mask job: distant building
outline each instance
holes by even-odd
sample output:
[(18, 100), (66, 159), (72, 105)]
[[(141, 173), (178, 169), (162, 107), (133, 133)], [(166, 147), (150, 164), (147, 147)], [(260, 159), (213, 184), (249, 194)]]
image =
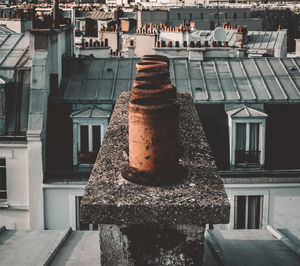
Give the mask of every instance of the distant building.
[(220, 25), (226, 22), (242, 26), (246, 25), (249, 30), (262, 30), (262, 20), (258, 18), (251, 18), (250, 13), (250, 8), (234, 8), (220, 7), (219, 14), (216, 7), (182, 7), (180, 8), (170, 8), (169, 10), (165, 9), (141, 10), (137, 11), (137, 28), (141, 28), (143, 24), (165, 24), (172, 27), (179, 26), (183, 22), (187, 23), (191, 21), (195, 22), (195, 28), (201, 30), (212, 30), (218, 26), (218, 17)]

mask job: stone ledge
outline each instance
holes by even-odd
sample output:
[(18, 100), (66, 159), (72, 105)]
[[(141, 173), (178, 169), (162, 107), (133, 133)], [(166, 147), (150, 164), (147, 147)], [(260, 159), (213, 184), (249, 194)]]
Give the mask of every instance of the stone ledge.
[(128, 104), (130, 96), (130, 92), (124, 92), (118, 99), (108, 128), (81, 202), (81, 221), (97, 224), (131, 225), (136, 224), (158, 224), (162, 226), (183, 224), (188, 225), (196, 225), (229, 223), (230, 205), (221, 179), (217, 172), (217, 168), (204, 132), (191, 98), (190, 94), (178, 94), (178, 100), (180, 104), (180, 145), (182, 150), (180, 159), (180, 163), (189, 173), (176, 184), (160, 187), (154, 187), (138, 185), (123, 179), (120, 174), (122, 169), (128, 162)]

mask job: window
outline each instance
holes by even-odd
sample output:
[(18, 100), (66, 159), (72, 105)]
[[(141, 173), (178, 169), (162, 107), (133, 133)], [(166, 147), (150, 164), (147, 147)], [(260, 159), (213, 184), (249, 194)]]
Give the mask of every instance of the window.
[(203, 13), (200, 14), (201, 20), (205, 19), (203, 17)]
[(243, 14), (244, 15), (244, 19), (248, 18), (247, 17), (247, 15), (245, 11)]
[(235, 196), (234, 211), (234, 229), (261, 229), (262, 227), (262, 219), (263, 215), (262, 211), (263, 205), (263, 196)]
[(76, 215), (76, 230), (87, 230), (91, 231), (94, 230), (98, 230), (97, 225), (87, 223), (83, 223), (80, 219), (80, 205), (82, 197), (81, 196), (77, 196), (75, 197)]
[(6, 162), (4, 158), (1, 158), (0, 161), (0, 200), (5, 200), (7, 199), (7, 195), (6, 172)]
[(95, 161), (101, 145), (111, 112), (112, 111), (103, 110), (95, 106), (91, 106), (86, 108), (75, 111), (70, 116), (73, 120), (73, 166), (81, 166), (92, 165)]
[(227, 111), (230, 142), (230, 160), (231, 168), (259, 168), (263, 167), (265, 158), (265, 126), (267, 115), (263, 112), (252, 108), (248, 106), (243, 106), (235, 109), (231, 109)]
[(178, 20), (181, 20), (181, 14), (179, 13), (177, 14)]
[(226, 21), (227, 19), (227, 13), (224, 14)]
[(253, 165), (255, 166), (260, 164), (260, 152), (261, 154), (259, 142), (260, 136), (260, 123), (236, 123), (236, 134), (235, 157), (235, 166), (241, 166), (245, 165), (248, 166)]
[(189, 14), (189, 19), (192, 20), (192, 13)]
[(215, 13), (215, 19), (218, 19), (218, 13)]
[(85, 164), (92, 164), (95, 162), (101, 143), (101, 125), (81, 125), (79, 126), (78, 139), (78, 158), (80, 163)]
[(234, 13), (233, 15), (233, 19), (237, 19), (237, 13)]

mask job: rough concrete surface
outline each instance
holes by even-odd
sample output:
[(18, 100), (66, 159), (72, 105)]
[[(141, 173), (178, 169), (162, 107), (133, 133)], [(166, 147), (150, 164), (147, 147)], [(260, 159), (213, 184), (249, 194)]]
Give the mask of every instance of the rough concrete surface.
[(129, 91), (121, 94), (117, 102), (101, 148), (96, 161), (81, 203), (81, 215), (82, 221), (97, 224), (107, 224), (124, 225), (145, 224), (176, 225), (180, 224), (201, 226), (208, 223), (229, 223), (230, 205), (221, 179), (217, 173), (215, 162), (192, 100), (190, 94), (178, 94), (178, 99), (180, 106), (180, 140), (181, 154), (179, 164), (186, 169), (186, 173), (176, 184), (160, 187), (143, 186), (132, 183), (121, 177), (121, 171), (128, 162), (128, 104), (130, 96)]
[(180, 266), (185, 265), (195, 265), (199, 266), (203, 264), (204, 232), (204, 227), (200, 226), (172, 226), (164, 227), (149, 225), (133, 225), (127, 226), (105, 225), (100, 225), (101, 266), (118, 265), (122, 266), (147, 265), (157, 266), (164, 265)]

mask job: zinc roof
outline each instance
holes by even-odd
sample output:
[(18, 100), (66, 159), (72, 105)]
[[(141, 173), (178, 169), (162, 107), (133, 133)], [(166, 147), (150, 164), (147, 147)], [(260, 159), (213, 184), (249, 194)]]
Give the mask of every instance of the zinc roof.
[[(223, 102), (227, 103), (248, 102), (276, 102), (280, 103), (289, 102), (300, 102), (300, 58), (246, 58), (218, 59), (206, 61), (201, 61), (195, 60), (191, 61), (186, 58), (170, 58), (170, 75), (172, 83), (180, 92), (189, 92), (192, 96), (195, 103), (218, 103)], [(70, 102), (115, 102), (121, 92), (131, 89), (136, 73), (136, 69), (135, 64), (141, 59), (137, 58), (108, 58), (104, 59), (94, 58), (76, 58), (68, 60), (71, 67), (68, 67), (60, 87), (54, 96), (55, 99)]]
[(29, 35), (27, 34), (12, 33), (8, 34), (1, 34), (0, 32), (0, 68), (4, 67), (5, 68), (10, 68), (15, 67), (22, 66), (24, 62), (23, 59), (28, 56), (29, 44)]
[[(286, 31), (280, 30), (282, 31), (249, 31), (247, 37), (248, 35), (248, 40), (245, 45), (248, 49), (252, 49), (256, 50), (261, 49), (265, 50), (270, 49), (275, 49), (276, 46), (282, 45), (283, 40), (285, 35), (287, 34)], [(213, 41), (213, 31), (195, 30), (190, 36), (192, 41)], [(228, 41), (228, 45), (231, 47), (238, 47), (240, 42), (236, 42), (236, 30), (226, 30), (226, 36), (225, 41)], [(164, 36), (164, 32), (162, 32), (161, 35)]]

